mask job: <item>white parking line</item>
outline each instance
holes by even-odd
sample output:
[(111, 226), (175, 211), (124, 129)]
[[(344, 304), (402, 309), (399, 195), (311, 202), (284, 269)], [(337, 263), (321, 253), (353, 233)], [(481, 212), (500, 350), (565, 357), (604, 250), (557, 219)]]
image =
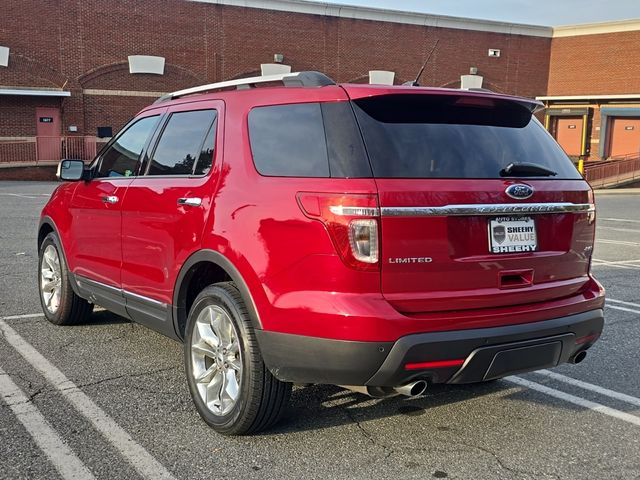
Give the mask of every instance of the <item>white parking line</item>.
[(573, 395), (557, 390), (535, 382), (530, 381), (520, 377), (515, 376), (505, 377), (507, 381), (545, 394), (582, 407), (594, 411), (616, 418), (640, 427), (640, 417), (608, 407), (598, 403)]
[(0, 192), (0, 196), (13, 196), (23, 198), (35, 199), (39, 199), (42, 197), (49, 197), (52, 195), (48, 194), (28, 194), (10, 193)]
[[(606, 307), (613, 309), (633, 313), (640, 314), (640, 304), (618, 300), (617, 299), (607, 298), (606, 301)], [(627, 307), (619, 306), (620, 305), (627, 305), (635, 307), (638, 307), (638, 309), (632, 309)], [(611, 303), (618, 304), (616, 305), (611, 305)]]
[(621, 232), (640, 233), (640, 229), (631, 229), (623, 228), (611, 227), (597, 226), (598, 231), (599, 230), (605, 230)]
[(623, 241), (604, 239), (598, 239), (600, 238), (596, 239), (596, 244), (600, 243), (617, 245), (630, 246), (640, 246), (640, 242)]
[(51, 427), (35, 405), (31, 402), (21, 389), (16, 385), (4, 370), (0, 367), (0, 395), (31, 436), (37, 445), (47, 457), (61, 476), (65, 479), (91, 479), (95, 478), (87, 468)]
[(640, 304), (638, 303), (636, 303), (625, 301), (609, 298), (607, 298), (606, 301), (609, 302), (625, 305), (635, 307), (640, 308)]
[(635, 223), (636, 223), (640, 224), (640, 220), (625, 219), (617, 218), (599, 218), (599, 220), (602, 220), (616, 222)]
[(0, 317), (0, 320), (10, 320), (23, 319), (34, 318), (43, 317), (44, 315), (43, 313), (40, 313), (36, 314), (29, 314), (17, 315), (2, 317)]
[(604, 260), (593, 258), (593, 264), (595, 265), (611, 267), (622, 269), (633, 270), (640, 270), (640, 265), (632, 265), (620, 264), (617, 262), (612, 262)]
[(0, 320), (0, 332), (4, 335), (4, 339), (28, 362), (42, 375), (86, 418), (90, 421), (97, 430), (122, 454), (143, 478), (175, 480), (170, 472), (152, 456), (82, 391), (57, 368), (24, 339), (3, 320)]
[(602, 387), (575, 379), (558, 373), (547, 370), (540, 370), (533, 373), (535, 373), (568, 384), (606, 396), (636, 406), (640, 407), (640, 399), (623, 393), (618, 392)]
[(630, 260), (610, 261), (597, 259), (595, 258), (592, 260), (600, 262), (605, 262), (609, 264), (624, 265), (629, 265), (633, 266), (637, 263), (640, 263), (640, 259)]
[(607, 308), (615, 309), (616, 310), (628, 312), (633, 313), (640, 314), (640, 310), (629, 309), (629, 308), (612, 305), (606, 305)]

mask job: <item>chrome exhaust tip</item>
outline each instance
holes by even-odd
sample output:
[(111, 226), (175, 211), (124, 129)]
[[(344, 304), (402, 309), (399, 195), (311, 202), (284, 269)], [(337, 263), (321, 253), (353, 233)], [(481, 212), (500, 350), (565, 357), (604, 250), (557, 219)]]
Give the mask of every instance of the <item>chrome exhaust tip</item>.
[(586, 350), (583, 350), (577, 353), (569, 359), (569, 363), (576, 364), (580, 363), (586, 358), (587, 354)]
[(405, 385), (398, 387), (393, 388), (398, 394), (403, 395), (409, 397), (416, 397), (422, 395), (426, 390), (427, 386), (427, 382), (424, 380), (416, 380), (418, 381), (411, 382)]

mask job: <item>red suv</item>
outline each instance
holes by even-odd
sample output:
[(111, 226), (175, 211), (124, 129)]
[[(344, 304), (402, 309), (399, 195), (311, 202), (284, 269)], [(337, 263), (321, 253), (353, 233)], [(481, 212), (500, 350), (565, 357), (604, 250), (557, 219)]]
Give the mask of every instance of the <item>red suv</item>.
[(63, 325), (82, 321), (96, 304), (184, 343), (187, 381), (199, 415), (219, 433), (236, 434), (255, 432), (275, 424), (285, 408), (293, 383), (337, 384), (378, 397), (421, 394), (429, 383), (470, 383), (581, 360), (602, 332), (604, 290), (590, 274), (595, 225), (594, 193), (556, 143), (532, 114), (541, 104), (529, 99), (478, 91), (400, 86), (338, 85), (318, 72), (304, 72), (231, 81), (175, 92), (144, 109), (113, 138), (88, 167), (78, 160), (62, 160), (59, 178), (76, 182), (60, 184), (43, 210), (39, 230), (39, 285), (44, 313), (50, 322)]

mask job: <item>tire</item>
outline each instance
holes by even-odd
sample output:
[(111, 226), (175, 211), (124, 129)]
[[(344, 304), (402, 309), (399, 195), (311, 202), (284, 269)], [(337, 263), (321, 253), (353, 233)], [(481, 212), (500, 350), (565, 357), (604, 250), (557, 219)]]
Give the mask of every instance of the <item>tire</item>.
[(38, 265), (38, 283), (39, 295), (43, 311), (47, 320), (56, 325), (72, 325), (82, 323), (92, 311), (93, 305), (77, 295), (73, 290), (69, 278), (69, 274), (65, 259), (62, 254), (56, 234), (52, 232), (46, 236), (40, 247)]
[(291, 391), (291, 384), (279, 381), (270, 373), (264, 364), (246, 307), (236, 286), (229, 281), (208, 286), (197, 296), (189, 313), (185, 334), (184, 349), (185, 368), (188, 386), (197, 411), (204, 421), (217, 432), (226, 435), (242, 435), (256, 433), (272, 426), (280, 419), (287, 406)]

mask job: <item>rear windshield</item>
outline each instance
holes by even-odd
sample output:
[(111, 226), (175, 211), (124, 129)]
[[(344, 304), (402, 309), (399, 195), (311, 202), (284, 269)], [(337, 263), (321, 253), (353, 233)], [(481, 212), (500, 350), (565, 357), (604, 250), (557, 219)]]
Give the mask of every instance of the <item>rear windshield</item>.
[(534, 163), (554, 171), (558, 175), (542, 178), (565, 179), (580, 179), (580, 175), (564, 152), (531, 113), (527, 107), (511, 101), (479, 97), (448, 95), (405, 95), (370, 97), (353, 101), (354, 107), (375, 177), (385, 178), (502, 178), (499, 172), (510, 163)]

